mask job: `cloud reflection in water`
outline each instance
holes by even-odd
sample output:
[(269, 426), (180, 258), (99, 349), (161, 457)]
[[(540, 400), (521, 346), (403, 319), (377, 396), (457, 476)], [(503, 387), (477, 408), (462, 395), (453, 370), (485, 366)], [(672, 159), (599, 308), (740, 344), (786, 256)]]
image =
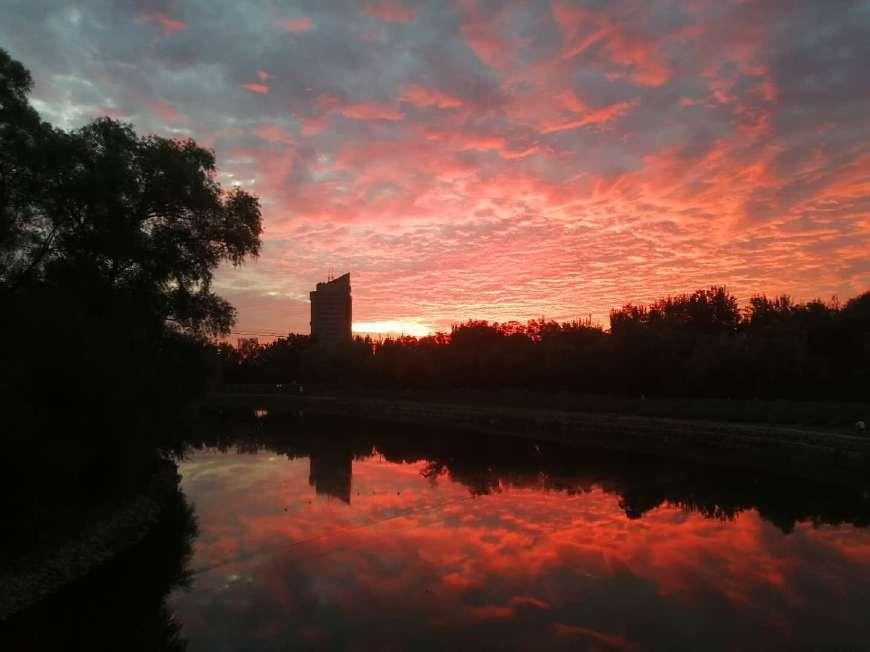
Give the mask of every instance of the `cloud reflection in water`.
[(870, 630), (861, 608), (870, 593), (870, 533), (859, 526), (866, 521), (866, 506), (850, 513), (796, 512), (797, 517), (761, 515), (766, 512), (787, 511), (788, 498), (771, 497), (758, 508), (721, 499), (713, 509), (704, 500), (653, 498), (649, 488), (658, 476), (659, 489), (668, 495), (662, 470), (648, 467), (623, 475), (583, 461), (577, 469), (512, 469), (501, 460), (472, 462), (433, 451), (430, 457), (403, 452), (365, 454), (365, 447), (339, 440), (330, 446), (315, 445), (303, 457), (304, 444), (286, 457), (268, 449), (253, 453), (200, 451), (183, 466), (183, 487), (199, 513), (201, 532), (194, 555), (194, 590), (171, 597), (192, 649), (286, 649), (288, 645), (335, 649), (640, 649), (678, 646), (686, 649), (845, 644), (870, 639)]

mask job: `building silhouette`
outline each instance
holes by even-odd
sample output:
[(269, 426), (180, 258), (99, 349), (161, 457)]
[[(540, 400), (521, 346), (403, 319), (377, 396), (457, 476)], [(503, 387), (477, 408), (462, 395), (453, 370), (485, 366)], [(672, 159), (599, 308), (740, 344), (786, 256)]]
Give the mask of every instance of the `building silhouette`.
[(346, 274), (325, 282), (317, 283), (315, 291), (310, 292), (311, 312), (311, 334), (315, 340), (324, 345), (333, 346), (351, 341), (352, 305), (350, 274)]

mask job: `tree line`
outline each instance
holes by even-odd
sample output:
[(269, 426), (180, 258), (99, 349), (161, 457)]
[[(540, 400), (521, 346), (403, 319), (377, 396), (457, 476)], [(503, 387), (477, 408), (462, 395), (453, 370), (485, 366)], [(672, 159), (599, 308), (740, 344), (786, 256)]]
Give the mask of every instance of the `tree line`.
[(292, 334), (264, 345), (250, 342), (241, 347), (216, 345), (224, 383), (285, 383), (295, 381), (347, 387), (521, 389), (630, 396), (662, 396), (863, 401), (870, 387), (870, 291), (843, 303), (817, 300), (797, 304), (787, 296), (753, 296), (745, 307), (724, 287), (713, 287), (640, 305), (629, 304), (610, 312), (610, 331), (588, 321), (561, 322), (542, 319), (525, 323), (470, 320), (453, 326), (449, 332), (423, 337), (392, 337), (381, 340), (357, 337), (343, 349), (326, 349), (306, 335)]

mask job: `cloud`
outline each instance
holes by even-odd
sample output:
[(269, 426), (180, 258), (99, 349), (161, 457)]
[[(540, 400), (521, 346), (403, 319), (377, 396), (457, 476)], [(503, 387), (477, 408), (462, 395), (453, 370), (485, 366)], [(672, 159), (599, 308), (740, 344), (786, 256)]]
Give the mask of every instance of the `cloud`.
[(386, 104), (381, 104), (374, 102), (361, 102), (343, 105), (337, 110), (344, 116), (356, 120), (376, 120), (397, 121), (402, 120), (405, 116), (396, 107)]
[(157, 26), (166, 34), (170, 34), (188, 29), (187, 23), (181, 20), (173, 18), (165, 12), (153, 9), (148, 9), (139, 13), (138, 17), (140, 21), (148, 22)]
[(487, 66), (496, 69), (502, 69), (507, 65), (507, 61), (512, 45), (509, 37), (503, 33), (503, 24), (505, 17), (509, 15), (504, 6), (500, 8), (492, 7), (486, 10), (473, 0), (459, 0), (458, 4), (460, 21), (459, 30), (467, 45), (475, 54), (479, 60)]
[(580, 114), (580, 116), (563, 122), (557, 122), (544, 125), (542, 133), (550, 133), (574, 129), (585, 126), (592, 125), (603, 125), (623, 115), (636, 105), (636, 101), (623, 101), (595, 109), (589, 109), (584, 106), (579, 108), (575, 107), (574, 111)]
[(440, 91), (417, 84), (411, 84), (403, 89), (397, 100), (410, 103), (420, 107), (436, 107), (442, 109), (450, 109), (462, 106), (463, 102), (458, 98), (447, 94)]
[(254, 133), (261, 139), (269, 142), (289, 145), (293, 145), (294, 139), (292, 135), (279, 125), (272, 123), (265, 123), (255, 128)]
[(176, 108), (164, 99), (160, 99), (148, 102), (148, 107), (157, 117), (165, 122), (170, 123), (176, 122), (180, 117)]
[(407, 23), (411, 21), (415, 18), (417, 13), (416, 9), (407, 6), (400, 0), (367, 0), (361, 5), (360, 14), (373, 17), (386, 22), (395, 23)]
[(604, 633), (589, 628), (561, 623), (554, 623), (553, 628), (558, 636), (584, 639), (588, 641), (603, 645), (610, 650), (638, 650), (638, 647), (626, 641), (622, 636)]
[(268, 94), (270, 89), (268, 85), (257, 83), (247, 83), (245, 84), (241, 84), (241, 87), (251, 92), (261, 94)]
[(311, 31), (314, 26), (314, 24), (310, 17), (303, 16), (299, 16), (293, 18), (280, 21), (279, 26), (285, 31), (291, 33), (299, 33)]
[(632, 26), (616, 18), (605, 10), (594, 10), (560, 0), (553, 2), (553, 13), (562, 35), (563, 48), (562, 55), (564, 59), (582, 58), (588, 62), (609, 67), (613, 74), (626, 76), (638, 84), (646, 86), (659, 86), (668, 81), (671, 73), (663, 55), (661, 44), (658, 38), (639, 26)]

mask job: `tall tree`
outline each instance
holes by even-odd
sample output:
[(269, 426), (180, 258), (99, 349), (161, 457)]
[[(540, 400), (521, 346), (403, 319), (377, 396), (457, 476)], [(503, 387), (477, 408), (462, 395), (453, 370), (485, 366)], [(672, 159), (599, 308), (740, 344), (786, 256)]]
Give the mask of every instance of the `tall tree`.
[(33, 85), (31, 76), (21, 63), (11, 58), (4, 50), (0, 49), (0, 288), (26, 276), (30, 267), (36, 265), (45, 255), (50, 244), (51, 228), (40, 212), (38, 198), (48, 177), (47, 142), (54, 135), (51, 127), (42, 121), (26, 99)]
[(147, 314), (188, 333), (211, 335), (228, 333), (234, 320), (234, 309), (210, 289), (214, 271), (221, 262), (236, 264), (259, 252), (262, 227), (259, 199), (238, 188), (226, 192), (216, 180), (215, 155), (189, 139), (177, 140), (137, 135), (131, 126), (105, 117), (67, 134), (42, 123), (26, 99), (31, 84), (28, 72), (0, 49), (0, 209), (3, 221), (0, 227), (0, 290), (9, 294), (37, 284), (61, 287), (98, 306), (117, 300), (137, 307), (139, 317)]

